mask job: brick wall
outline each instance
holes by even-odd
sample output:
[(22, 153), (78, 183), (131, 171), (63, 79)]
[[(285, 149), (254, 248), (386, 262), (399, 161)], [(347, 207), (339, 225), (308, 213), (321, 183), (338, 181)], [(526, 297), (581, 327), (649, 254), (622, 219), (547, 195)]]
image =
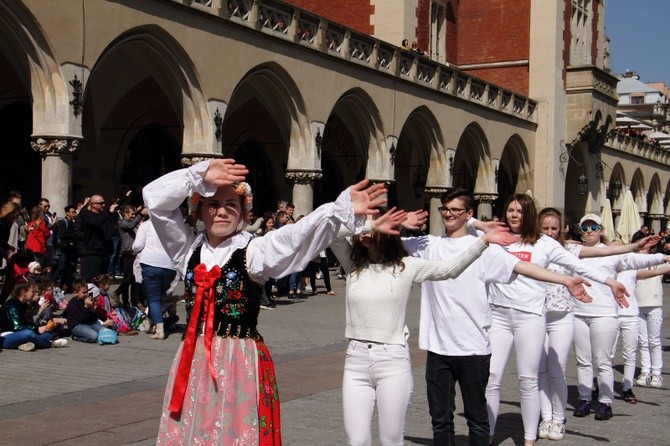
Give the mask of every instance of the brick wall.
[[(469, 0), (458, 3), (457, 21), (458, 47), (455, 61), (457, 65), (525, 60), (529, 59), (530, 13), (530, 0)], [(477, 70), (470, 73), (483, 79), (524, 94), (528, 93), (528, 68), (514, 67), (513, 68)]]
[(365, 34), (370, 35), (374, 35), (374, 28), (370, 23), (370, 17), (374, 12), (374, 6), (370, 4), (370, 0), (340, 0), (336, 1), (328, 0), (287, 0), (288, 3), (316, 14)]

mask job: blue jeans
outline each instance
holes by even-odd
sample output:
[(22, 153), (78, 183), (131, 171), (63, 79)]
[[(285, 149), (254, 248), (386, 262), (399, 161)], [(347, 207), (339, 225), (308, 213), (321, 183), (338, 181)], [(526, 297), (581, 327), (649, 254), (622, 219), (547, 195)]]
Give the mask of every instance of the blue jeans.
[(162, 298), (170, 286), (176, 275), (176, 270), (152, 266), (140, 263), (142, 270), (142, 289), (146, 297), (149, 309), (149, 316), (152, 322), (157, 323), (163, 323), (162, 306)]
[(48, 331), (42, 334), (37, 333), (31, 329), (24, 329), (0, 338), (0, 347), (7, 349), (15, 349), (20, 345), (31, 341), (39, 349), (50, 348), (53, 337), (53, 333)]
[(97, 342), (98, 338), (98, 333), (103, 327), (100, 322), (96, 322), (92, 324), (79, 324), (72, 328), (71, 331), (74, 340), (82, 342), (93, 343)]

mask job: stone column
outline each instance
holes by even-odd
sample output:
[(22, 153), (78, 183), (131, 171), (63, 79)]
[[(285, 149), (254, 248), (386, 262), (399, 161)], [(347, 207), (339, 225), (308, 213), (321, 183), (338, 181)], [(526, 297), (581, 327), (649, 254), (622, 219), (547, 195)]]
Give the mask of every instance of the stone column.
[(475, 194), (475, 199), (477, 203), (476, 217), (481, 220), (491, 220), (493, 215), (492, 208), (493, 203), (497, 198), (497, 194)]
[(64, 206), (71, 204), (72, 164), (73, 157), (79, 148), (82, 138), (69, 136), (34, 136), (31, 141), (31, 148), (42, 156), (41, 177), (41, 195), (50, 201), (52, 210), (62, 217), (64, 213)]
[(292, 201), (295, 206), (294, 219), (301, 215), (305, 215), (313, 210), (314, 182), (321, 179), (323, 175), (321, 171), (301, 170), (288, 170), (285, 176), (287, 180), (293, 183)]
[(649, 214), (648, 217), (650, 221), (650, 228), (654, 233), (655, 234), (659, 234), (662, 228), (661, 220), (666, 217), (665, 216), (664, 214)]
[(613, 230), (616, 231), (616, 227), (617, 227), (620, 220), (621, 212), (621, 210), (619, 209), (614, 209), (612, 210), (613, 216), (614, 226)]
[(438, 209), (442, 204), (441, 203), (440, 198), (443, 193), (447, 191), (447, 188), (435, 187), (426, 187), (424, 192), (428, 194), (430, 198), (428, 224), (429, 232), (431, 235), (440, 236), (445, 234), (445, 229), (441, 215)]
[(644, 225), (645, 225), (645, 221), (648, 214), (647, 212), (639, 212), (640, 227)]

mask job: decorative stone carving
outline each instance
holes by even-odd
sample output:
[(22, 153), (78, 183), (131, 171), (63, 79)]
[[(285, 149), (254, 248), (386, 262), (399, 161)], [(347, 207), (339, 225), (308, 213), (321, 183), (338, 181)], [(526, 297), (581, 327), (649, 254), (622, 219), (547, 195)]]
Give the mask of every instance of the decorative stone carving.
[(182, 166), (189, 167), (199, 162), (211, 159), (223, 158), (223, 154), (201, 154), (203, 153), (197, 154), (191, 154), (185, 153), (187, 154), (182, 154), (181, 161)]
[(40, 137), (36, 137), (31, 140), (31, 145), (32, 149), (39, 153), (43, 158), (47, 156), (66, 155), (73, 155), (78, 151), (81, 140), (81, 138), (66, 137), (50, 137), (42, 136)]
[(448, 188), (444, 187), (439, 187), (427, 186), (424, 188), (424, 192), (428, 194), (431, 197), (439, 198), (442, 194), (448, 190)]
[(289, 181), (296, 184), (310, 184), (318, 180), (322, 179), (323, 175), (320, 171), (294, 170), (286, 171), (285, 178)]
[(480, 203), (491, 203), (495, 201), (498, 197), (498, 195), (496, 194), (474, 194), (475, 200)]

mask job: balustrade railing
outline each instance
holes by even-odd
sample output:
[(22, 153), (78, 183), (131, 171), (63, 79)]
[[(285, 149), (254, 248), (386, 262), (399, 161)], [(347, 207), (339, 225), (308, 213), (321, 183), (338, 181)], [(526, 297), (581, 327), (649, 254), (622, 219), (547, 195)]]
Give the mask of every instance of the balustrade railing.
[(306, 46), (325, 53), (393, 75), (426, 88), (432, 88), (443, 93), (454, 96), (534, 122), (537, 103), (528, 98), (466, 74), (451, 66), (440, 64), (414, 52), (402, 50), (398, 47), (352, 30), (289, 4), (276, 0), (169, 0), (177, 3), (185, 4), (268, 34)]

